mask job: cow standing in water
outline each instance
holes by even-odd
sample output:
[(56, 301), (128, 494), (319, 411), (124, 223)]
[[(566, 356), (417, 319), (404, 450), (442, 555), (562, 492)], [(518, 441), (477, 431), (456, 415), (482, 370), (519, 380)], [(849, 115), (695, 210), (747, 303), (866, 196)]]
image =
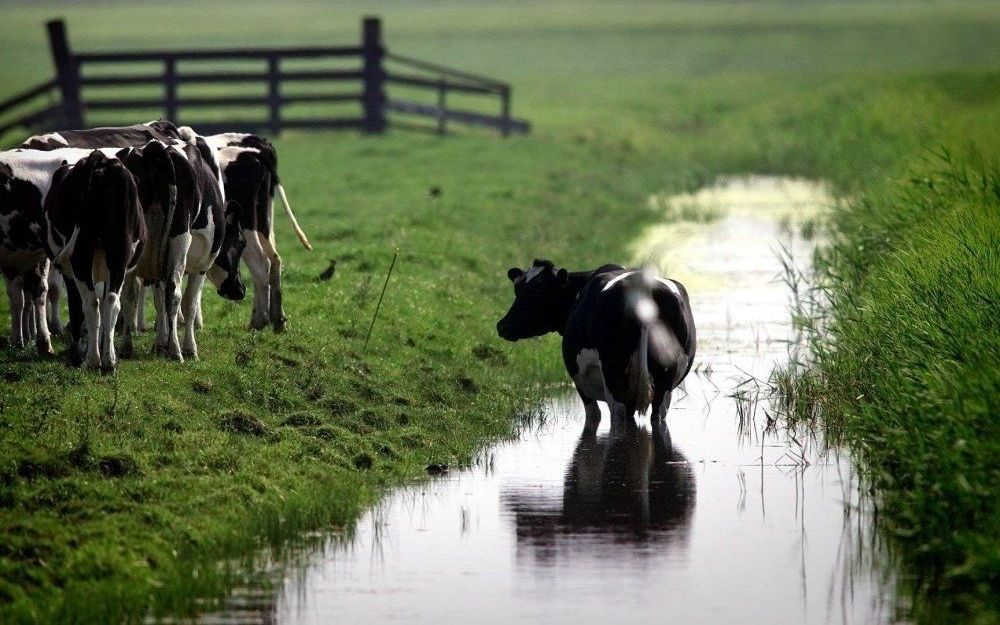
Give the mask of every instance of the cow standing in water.
[(613, 419), (622, 419), (644, 413), (652, 402), (655, 420), (663, 420), (670, 405), (672, 390), (680, 384), (691, 368), (696, 348), (695, 328), (686, 290), (677, 281), (649, 277), (645, 272), (616, 265), (605, 265), (593, 271), (575, 272), (555, 268), (549, 260), (536, 260), (529, 269), (511, 268), (507, 276), (514, 284), (515, 299), (509, 311), (497, 324), (498, 335), (510, 342), (556, 332), (563, 336), (562, 348), (565, 365), (585, 406), (588, 421), (600, 421), (599, 401), (607, 402)]

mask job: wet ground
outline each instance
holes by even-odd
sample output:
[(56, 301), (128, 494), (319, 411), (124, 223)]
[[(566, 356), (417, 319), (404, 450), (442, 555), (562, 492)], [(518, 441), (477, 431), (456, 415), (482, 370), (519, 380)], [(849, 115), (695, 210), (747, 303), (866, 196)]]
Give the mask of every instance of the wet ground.
[[(666, 274), (687, 284), (700, 338), (695, 369), (676, 393), (665, 427), (651, 427), (646, 419), (633, 426), (611, 426), (606, 415), (597, 433), (585, 433), (582, 407), (572, 390), (546, 404), (543, 417), (514, 441), (492, 447), (475, 466), (392, 492), (359, 522), (350, 539), (335, 539), (306, 558), (303, 567), (279, 581), (277, 594), (238, 594), (230, 612), (206, 616), (206, 622), (345, 623), (576, 623), (651, 622), (702, 623), (878, 623), (892, 620), (892, 587), (873, 543), (870, 514), (859, 504), (858, 481), (849, 458), (811, 438), (767, 426), (774, 407), (752, 390), (787, 358), (790, 338), (789, 297), (777, 252), (783, 244), (799, 265), (808, 265), (813, 242), (808, 238), (818, 206), (830, 202), (821, 186), (777, 179), (755, 178), (730, 181), (697, 194), (675, 198), (650, 197), (651, 210), (662, 211), (668, 224), (651, 229), (636, 245), (636, 258), (656, 260)], [(751, 391), (749, 404), (731, 397), (740, 390)]]

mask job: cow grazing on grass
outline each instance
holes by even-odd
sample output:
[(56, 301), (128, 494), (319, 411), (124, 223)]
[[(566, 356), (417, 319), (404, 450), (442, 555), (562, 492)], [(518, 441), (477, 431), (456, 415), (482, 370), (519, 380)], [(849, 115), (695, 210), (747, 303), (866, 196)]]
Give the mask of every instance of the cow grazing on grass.
[(598, 400), (607, 402), (613, 418), (620, 419), (644, 412), (652, 402), (656, 420), (664, 418), (670, 404), (672, 390), (678, 386), (691, 368), (696, 346), (695, 329), (686, 290), (676, 281), (651, 277), (641, 270), (629, 270), (617, 265), (605, 265), (593, 271), (575, 272), (555, 268), (549, 260), (536, 260), (527, 271), (511, 267), (507, 276), (514, 284), (515, 300), (507, 313), (496, 325), (501, 338), (512, 341), (558, 332), (563, 338), (562, 347), (564, 363), (585, 406), (588, 420), (599, 420)]
[[(52, 150), (67, 144), (81, 148), (100, 149), (106, 153), (120, 149), (147, 150), (153, 145), (165, 145), (169, 159), (147, 169), (145, 174), (137, 171), (140, 189), (153, 186), (150, 180), (174, 176), (176, 200), (167, 234), (160, 236), (166, 214), (146, 212), (154, 219), (150, 224), (154, 239), (127, 285), (123, 353), (131, 353), (133, 332), (144, 327), (142, 314), (146, 284), (159, 284), (153, 296), (157, 308), (155, 350), (172, 358), (197, 357), (195, 330), (201, 327), (201, 292), (208, 269), (217, 264), (223, 277), (219, 285), (219, 293), (230, 299), (242, 299), (246, 292), (239, 275), (238, 263), (243, 243), (234, 204), (226, 204), (217, 155), (200, 136), (189, 136), (182, 140), (176, 127), (169, 122), (159, 121), (133, 126), (64, 131), (31, 137), (22, 146)], [(179, 318), (178, 302), (184, 315), (183, 346), (178, 341), (177, 326)], [(156, 200), (156, 196), (142, 193), (144, 206)], [(181, 296), (180, 281), (185, 272), (188, 276), (188, 283)], [(228, 253), (219, 254), (224, 247)]]
[(33, 331), (38, 352), (42, 354), (51, 353), (51, 341), (46, 321), (45, 308), (48, 280), (34, 279), (35, 273), (41, 278), (46, 262), (46, 225), (43, 207), (51, 187), (54, 174), (68, 159), (75, 162), (79, 156), (31, 151), (27, 152), (10, 151), (0, 153), (0, 267), (7, 283), (11, 312), (11, 344), (20, 348)]
[(193, 168), (195, 186), (200, 198), (190, 226), (192, 237), (185, 268), (188, 278), (182, 301), (185, 329), (182, 351), (186, 357), (198, 358), (194, 331), (202, 325), (201, 296), (206, 275), (215, 264), (221, 263), (227, 276), (223, 284), (228, 290), (224, 293), (220, 286), (220, 294), (228, 295), (230, 299), (242, 299), (246, 291), (239, 277), (237, 253), (235, 258), (223, 256), (220, 252), (225, 247), (238, 250), (242, 247), (239, 230), (235, 225), (234, 203), (226, 202), (223, 188), (219, 183), (218, 172), (203, 155), (204, 148), (189, 144), (181, 146), (174, 144), (173, 149), (179, 153), (183, 152)]
[(95, 150), (74, 165), (64, 164), (53, 174), (50, 191), (45, 201), (46, 242), (48, 254), (66, 277), (70, 314), (71, 357), (75, 364), (81, 359), (80, 344), (85, 323), (87, 344), (82, 359), (87, 367), (112, 370), (116, 364), (114, 341), (115, 324), (121, 308), (120, 299), (126, 275), (140, 259), (146, 240), (146, 229), (138, 192), (133, 176), (121, 161)]
[[(278, 176), (276, 151), (270, 142), (254, 135), (239, 133), (227, 133), (205, 137), (206, 142), (216, 151), (228, 199), (237, 203), (240, 224), (245, 240), (245, 249), (242, 256), (250, 271), (254, 286), (254, 301), (250, 324), (252, 329), (262, 329), (270, 324), (276, 332), (283, 330), (287, 321), (282, 302), (281, 277), (282, 260), (277, 250), (274, 233), (274, 198), (277, 194), (300, 242), (309, 251), (312, 247), (296, 220)], [(209, 277), (217, 284), (222, 280), (224, 267), (214, 267)], [(190, 138), (194, 132), (183, 126), (179, 131), (182, 136)]]

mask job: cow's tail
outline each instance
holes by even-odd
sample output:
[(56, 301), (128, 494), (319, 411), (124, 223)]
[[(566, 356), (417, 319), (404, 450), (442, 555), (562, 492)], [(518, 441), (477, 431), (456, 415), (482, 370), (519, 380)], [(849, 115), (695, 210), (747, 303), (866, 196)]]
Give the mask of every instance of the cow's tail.
[(58, 267), (63, 268), (67, 267), (68, 259), (72, 256), (80, 231), (80, 225), (77, 224), (66, 243), (54, 258), (54, 262)]
[(626, 393), (625, 402), (627, 415), (644, 414), (651, 404), (653, 391), (651, 378), (648, 366), (649, 331), (645, 324), (640, 324), (640, 339), (637, 347), (630, 357), (626, 370)]
[(279, 182), (276, 186), (277, 191), (285, 212), (291, 222), (296, 235), (302, 244), (307, 250), (312, 251), (313, 249), (305, 234), (300, 227), (293, 213), (282, 185)]

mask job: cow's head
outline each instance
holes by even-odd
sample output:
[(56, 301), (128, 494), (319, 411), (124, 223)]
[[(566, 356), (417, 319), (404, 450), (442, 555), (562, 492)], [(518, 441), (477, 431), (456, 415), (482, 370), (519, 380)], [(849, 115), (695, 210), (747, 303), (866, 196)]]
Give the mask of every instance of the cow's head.
[(208, 277), (217, 288), (217, 293), (224, 298), (237, 301), (245, 298), (246, 288), (241, 277), (239, 267), (240, 259), (246, 244), (244, 232), (239, 222), (240, 205), (236, 202), (231, 200), (226, 202), (224, 211), (225, 217), (225, 232), (219, 252), (213, 265), (208, 272)]
[(507, 275), (513, 284), (515, 299), (507, 313), (497, 324), (497, 331), (500, 337), (510, 341), (539, 336), (555, 331), (561, 331), (565, 325), (567, 312), (566, 301), (566, 289), (569, 279), (568, 272), (564, 269), (556, 269), (551, 261), (545, 260), (535, 260), (531, 267), (526, 271), (516, 267), (509, 269)]

